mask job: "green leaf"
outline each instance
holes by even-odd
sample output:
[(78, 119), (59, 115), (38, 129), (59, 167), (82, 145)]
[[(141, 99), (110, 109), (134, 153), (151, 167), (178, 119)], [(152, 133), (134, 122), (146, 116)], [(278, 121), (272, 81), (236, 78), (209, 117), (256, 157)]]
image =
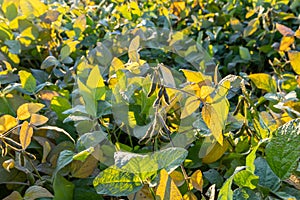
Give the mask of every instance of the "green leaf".
[(51, 99), (50, 106), (51, 110), (53, 110), (57, 115), (59, 120), (63, 121), (68, 115), (62, 113), (65, 111), (71, 108), (72, 107), (69, 101), (64, 97), (59, 96), (55, 96)]
[(247, 188), (239, 188), (235, 190), (234, 189), (233, 198), (235, 200), (254, 200), (261, 199), (261, 197), (257, 195), (254, 191)]
[(86, 149), (90, 147), (94, 147), (104, 140), (106, 139), (107, 135), (108, 134), (101, 130), (97, 131), (86, 133), (80, 136), (77, 142), (77, 148), (81, 150)]
[(41, 69), (46, 69), (52, 66), (56, 67), (57, 66), (61, 63), (56, 59), (56, 58), (52, 56), (48, 56), (42, 63), (41, 65)]
[(33, 75), (29, 72), (22, 70), (18, 73), (20, 78), (21, 84), (23, 89), (27, 90), (29, 92), (34, 92), (36, 88), (36, 80)]
[(8, 46), (10, 52), (14, 54), (20, 54), (21, 52), (21, 45), (19, 41), (17, 40), (7, 40), (3, 43)]
[(2, 9), (6, 17), (9, 21), (11, 21), (17, 17), (18, 15), (18, 4), (17, 2), (13, 2), (12, 0), (12, 2), (6, 1), (7, 2), (3, 2), (2, 7)]
[(52, 198), (53, 196), (48, 190), (40, 186), (33, 186), (29, 187), (26, 191), (24, 196), (24, 200), (34, 200), (40, 198), (47, 197)]
[(247, 60), (247, 61), (251, 60), (251, 56), (249, 51), (248, 48), (240, 46), (239, 48), (239, 52), (240, 56), (243, 60)]
[(255, 73), (257, 74), (252, 74), (248, 76), (251, 80), (255, 84), (257, 88), (262, 89), (268, 92), (276, 92), (276, 82), (269, 74), (261, 73)]
[(80, 95), (82, 96), (84, 101), (85, 105), (86, 112), (92, 116), (96, 117), (97, 115), (97, 104), (96, 106), (97, 101), (94, 98), (93, 93), (92, 95), (92, 90), (90, 89), (86, 86), (78, 79), (77, 80), (78, 86)]
[(86, 160), (86, 158), (94, 152), (94, 147), (91, 147), (78, 153), (73, 156), (73, 160), (75, 160), (82, 161), (82, 162)]
[(98, 194), (102, 194), (114, 196), (126, 196), (132, 193), (134, 193), (140, 190), (143, 186), (142, 182), (141, 181), (138, 176), (134, 175), (133, 173), (127, 172), (124, 171), (115, 166), (111, 166), (103, 171), (94, 179), (93, 184)]
[(235, 174), (234, 178), (234, 182), (240, 187), (247, 187), (251, 189), (255, 189), (258, 183), (258, 181), (259, 177), (255, 175), (251, 172), (247, 170), (243, 170)]
[(299, 61), (300, 57), (300, 52), (296, 51), (288, 51), (288, 55), (290, 62), (291, 65), (294, 71), (298, 74), (300, 74), (300, 65)]
[(64, 177), (59, 174), (57, 174), (54, 179), (53, 185), (54, 193), (54, 199), (52, 200), (63, 200), (61, 199), (68, 200), (73, 200), (74, 184), (65, 179)]
[(276, 175), (282, 180), (289, 178), (293, 170), (297, 167), (297, 163), (300, 157), (300, 119), (296, 119), (287, 123), (280, 127), (273, 137), (270, 142), (266, 147), (266, 159), (271, 168)]
[(255, 175), (259, 176), (259, 185), (271, 189), (269, 190), (275, 191), (279, 189), (281, 181), (280, 180), (274, 173), (269, 166), (266, 160), (261, 157), (260, 157), (256, 159), (254, 163), (255, 165)]
[(65, 150), (61, 152), (60, 153), (57, 161), (57, 165), (56, 168), (53, 173), (54, 176), (56, 176), (61, 169), (62, 169), (73, 161), (74, 152), (69, 150)]
[(173, 171), (176, 168), (184, 161), (188, 153), (186, 149), (172, 147), (149, 154), (143, 155), (133, 153), (125, 152), (120, 151), (115, 153), (115, 165), (125, 171), (137, 174), (141, 174), (154, 173), (161, 169), (165, 169), (169, 172)]

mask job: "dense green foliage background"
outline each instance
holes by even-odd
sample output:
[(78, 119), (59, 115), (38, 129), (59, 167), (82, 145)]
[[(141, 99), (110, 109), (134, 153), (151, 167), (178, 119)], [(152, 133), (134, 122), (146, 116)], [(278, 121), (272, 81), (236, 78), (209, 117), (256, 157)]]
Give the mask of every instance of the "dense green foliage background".
[[(154, 1), (125, 1), (121, 0), (101, 1), (78, 1), (0, 0), (0, 144), (1, 156), (0, 181), (1, 199), (112, 199), (116, 196), (133, 199), (300, 199), (299, 165), (300, 149), (299, 123), (300, 109), (300, 46), (300, 2), (291, 0), (216, 0), (212, 1), (192, 0), (176, 2), (160, 0)], [(189, 57), (191, 49), (185, 49), (183, 54), (161, 48), (141, 48), (145, 29), (172, 33), (169, 45), (181, 41), (184, 47), (190, 41), (200, 46), (206, 57), (196, 70), (185, 58)], [(106, 46), (121, 35), (130, 35), (128, 43)], [(126, 117), (113, 115), (117, 110), (127, 107)], [(128, 134), (124, 127), (133, 131), (138, 130), (138, 134)], [(110, 51), (122, 51), (118, 57)], [(135, 127), (147, 125), (147, 129), (138, 129)], [(143, 69), (149, 70), (143, 75)], [(130, 100), (125, 101), (126, 94)]]

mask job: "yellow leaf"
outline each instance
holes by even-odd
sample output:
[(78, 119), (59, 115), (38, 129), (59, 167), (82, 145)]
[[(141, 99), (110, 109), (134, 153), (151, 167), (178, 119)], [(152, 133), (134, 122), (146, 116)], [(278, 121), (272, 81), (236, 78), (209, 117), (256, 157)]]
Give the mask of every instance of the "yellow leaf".
[(212, 149), (208, 153), (202, 160), (203, 163), (208, 164), (212, 163), (216, 161), (220, 158), (222, 157), (222, 156), (226, 151), (229, 146), (229, 142), (228, 144), (227, 140), (224, 140), (223, 145), (222, 147), (219, 143), (217, 143), (215, 144)]
[(21, 127), (19, 139), (20, 139), (20, 142), (23, 149), (26, 149), (29, 145), (31, 141), (31, 139), (33, 135), (33, 129), (29, 124), (27, 121), (24, 121)]
[(300, 73), (300, 52), (296, 51), (289, 51), (288, 54), (288, 58), (289, 56), (290, 63), (294, 71), (299, 75)]
[(223, 133), (222, 135), (223, 124), (219, 118), (218, 114), (212, 105), (206, 104), (205, 104), (202, 110), (202, 117), (205, 123), (210, 130), (215, 139), (217, 140), (220, 145), (223, 145)]
[(194, 188), (202, 192), (203, 186), (203, 179), (202, 172), (200, 170), (196, 170), (192, 175), (190, 180)]
[(145, 185), (142, 189), (137, 192), (133, 194), (131, 194), (127, 196), (129, 200), (153, 200), (153, 197), (149, 190), (149, 189), (147, 185)]
[(183, 185), (185, 181), (184, 177), (182, 173), (183, 172), (177, 171), (176, 170), (174, 171), (170, 174), (170, 176), (176, 185), (177, 186), (179, 187)]
[(296, 31), (294, 36), (298, 38), (299, 40), (300, 38), (300, 30), (299, 27)]
[(46, 140), (43, 144), (43, 154), (42, 161), (40, 162), (45, 163), (47, 158), (47, 157), (49, 154), (51, 150), (51, 146), (49, 142), (47, 141)]
[(43, 104), (37, 103), (25, 103), (20, 106), (19, 107), (17, 110), (17, 115), (19, 120), (24, 120), (29, 118), (32, 114), (37, 112), (41, 110), (44, 106)]
[(81, 30), (77, 32), (79, 33), (78, 34), (80, 34), (80, 32), (83, 32), (85, 30), (86, 26), (86, 18), (85, 14), (83, 14), (79, 16), (75, 21), (73, 25), (73, 29), (74, 29), (76, 33), (78, 29), (79, 30)]
[(197, 196), (193, 193), (189, 191), (190, 192), (188, 192), (183, 196), (183, 200), (198, 200)]
[(175, 15), (179, 17), (182, 12), (186, 7), (186, 6), (185, 2), (181, 1), (177, 1), (179, 2), (173, 2), (170, 7), (170, 12)]
[(202, 85), (200, 92), (200, 96), (198, 96), (202, 99), (204, 99), (213, 92), (215, 91), (215, 87), (214, 89), (213, 87), (204, 85), (203, 87)]
[(30, 123), (34, 125), (35, 126), (39, 126), (45, 124), (48, 120), (48, 118), (42, 115), (36, 114), (32, 114), (30, 121)]
[(179, 190), (165, 169), (162, 169), (160, 172), (160, 179), (159, 183), (157, 187), (156, 194), (161, 200), (182, 200), (182, 196)]
[(185, 103), (183, 110), (181, 114), (181, 119), (182, 119), (190, 115), (198, 109), (200, 105), (201, 101), (197, 96), (192, 96), (188, 98)]
[(0, 135), (1, 135), (9, 130), (14, 127), (18, 125), (18, 123), (17, 119), (10, 115), (4, 115), (0, 117)]
[(3, 168), (7, 170), (9, 173), (10, 171), (10, 169), (14, 168), (15, 164), (15, 161), (12, 159), (11, 159), (4, 161), (2, 164)]
[(191, 71), (191, 70), (182, 69), (181, 71), (183, 72), (187, 80), (188, 81), (194, 83), (199, 83), (205, 81), (205, 82), (207, 85), (211, 85), (212, 78), (209, 76), (207, 76), (200, 72)]
[(295, 33), (293, 32), (295, 31), (291, 31), (293, 30), (285, 26), (278, 23), (276, 23), (276, 29), (284, 36), (294, 36)]
[(111, 62), (111, 65), (109, 71), (109, 75), (110, 77), (118, 71), (118, 70), (126, 68), (125, 67), (123, 63), (119, 58), (116, 57), (115, 56)]
[(20, 7), (22, 11), (22, 14), (27, 17), (33, 15), (36, 17), (38, 17), (45, 13), (47, 10), (47, 6), (39, 0), (20, 0)]
[(294, 43), (295, 39), (294, 36), (285, 36), (283, 37), (282, 38), (280, 44), (279, 50), (282, 51), (286, 51), (290, 50), (290, 46)]

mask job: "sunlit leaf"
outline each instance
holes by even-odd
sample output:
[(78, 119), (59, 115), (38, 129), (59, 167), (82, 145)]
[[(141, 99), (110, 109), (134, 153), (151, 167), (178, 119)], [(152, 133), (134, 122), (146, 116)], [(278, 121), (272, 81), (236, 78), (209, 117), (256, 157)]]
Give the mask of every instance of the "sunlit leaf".
[(20, 131), (20, 135), (19, 137), (22, 148), (25, 149), (28, 147), (31, 142), (31, 141), (33, 134), (33, 129), (29, 124), (27, 121), (24, 121), (21, 127)]
[(35, 126), (39, 126), (45, 124), (48, 120), (48, 118), (42, 115), (36, 114), (32, 114), (30, 119), (30, 123), (34, 125)]
[(44, 130), (42, 129), (46, 130), (50, 130), (60, 132), (64, 134), (70, 139), (71, 139), (72, 142), (75, 143), (75, 141), (70, 134), (63, 129), (55, 126), (41, 126), (43, 127), (39, 127), (38, 130)]
[(170, 12), (179, 17), (182, 12), (183, 12), (186, 7), (186, 3), (182, 1), (176, 1), (178, 2), (173, 2), (170, 7)]
[(294, 34), (294, 31), (291, 31), (293, 30), (281, 24), (277, 23), (276, 24), (276, 29), (284, 36), (294, 36), (295, 32)]
[(200, 72), (191, 71), (191, 70), (182, 69), (181, 71), (183, 72), (188, 82), (196, 83), (203, 82), (203, 81), (208, 83), (206, 84), (209, 85), (212, 80), (211, 76), (207, 76)]
[(201, 100), (196, 96), (192, 96), (190, 97), (186, 100), (184, 107), (183, 106), (183, 110), (181, 116), (182, 119), (190, 115), (196, 111), (198, 108), (199, 110), (200, 103), (201, 105)]
[(168, 174), (166, 170), (162, 169), (160, 172), (160, 180), (158, 186), (157, 185), (156, 195), (159, 199), (170, 200), (181, 200), (182, 198), (182, 196), (179, 190), (172, 179), (171, 178)]
[(260, 22), (259, 19), (255, 18), (256, 19), (252, 19), (248, 24), (246, 28), (245, 28), (243, 33), (244, 37), (247, 37), (255, 33), (259, 27), (260, 26)]
[(197, 196), (192, 192), (191, 191), (187, 192), (185, 195), (184, 193), (183, 200), (198, 200)]
[(75, 21), (73, 25), (73, 29), (75, 30), (77, 36), (81, 35), (79, 34), (81, 33), (85, 30), (86, 26), (86, 18), (85, 14), (83, 14), (79, 16)]
[(300, 61), (299, 63), (300, 57), (300, 52), (296, 51), (288, 51), (288, 55), (290, 62), (291, 65), (294, 71), (298, 74), (300, 74)]
[(119, 58), (115, 57), (114, 57), (111, 63), (111, 67), (109, 69), (109, 75), (111, 76), (117, 72), (118, 70), (126, 68), (125, 67), (125, 66), (121, 60)]
[(288, 51), (290, 50), (290, 46), (294, 43), (295, 39), (294, 36), (285, 36), (283, 37), (282, 38), (280, 44), (279, 50), (282, 51)]
[(71, 108), (72, 107), (68, 99), (64, 97), (58, 96), (53, 96), (50, 103), (51, 110), (53, 110), (57, 115), (59, 120), (63, 121), (67, 116), (67, 114), (63, 114), (63, 112)]
[(255, 175), (251, 172), (247, 170), (243, 170), (241, 171), (240, 171), (234, 175), (234, 182), (240, 187), (248, 187), (250, 189), (255, 189), (258, 183), (259, 177)]
[(12, 116), (10, 115), (4, 115), (0, 117), (0, 135), (6, 132), (12, 128), (18, 125), (18, 120)]
[(251, 74), (248, 76), (253, 82), (257, 88), (262, 89), (268, 92), (275, 92), (276, 90), (276, 82), (271, 76), (271, 75), (263, 73), (258, 73), (256, 74)]
[(30, 92), (34, 92), (36, 88), (36, 80), (33, 75), (29, 72), (22, 70), (18, 72), (20, 79), (23, 90), (24, 89)]
[(140, 190), (143, 186), (143, 185), (139, 177), (129, 172), (125, 172), (115, 166), (111, 166), (103, 171), (94, 179), (93, 184), (98, 194), (103, 194), (115, 196), (126, 196), (132, 193), (134, 193)]
[(73, 160), (77, 160), (83, 162), (84, 162), (86, 158), (94, 152), (94, 147), (91, 147), (78, 153), (73, 156)]
[(19, 120), (23, 120), (27, 119), (33, 114), (41, 110), (44, 106), (43, 104), (37, 103), (24, 103), (26, 104), (22, 104), (17, 110), (17, 115)]
[(202, 175), (202, 172), (199, 170), (195, 170), (197, 171), (193, 171), (195, 172), (191, 175), (190, 180), (194, 188), (200, 191), (202, 191), (203, 187), (203, 183), (204, 183)]
[(211, 131), (212, 134), (219, 144), (223, 145), (223, 136), (222, 132), (223, 128), (223, 123), (218, 116), (218, 114), (212, 105), (207, 104), (206, 103), (202, 109), (202, 116), (203, 120), (207, 126)]
[(47, 10), (47, 6), (45, 4), (38, 0), (20, 0), (20, 7), (24, 16), (28, 17), (32, 15), (35, 15), (33, 16), (38, 17), (45, 13)]
[(13, 159), (9, 159), (7, 160), (2, 163), (3, 168), (7, 170), (9, 172), (11, 171), (9, 170), (15, 167), (15, 161)]

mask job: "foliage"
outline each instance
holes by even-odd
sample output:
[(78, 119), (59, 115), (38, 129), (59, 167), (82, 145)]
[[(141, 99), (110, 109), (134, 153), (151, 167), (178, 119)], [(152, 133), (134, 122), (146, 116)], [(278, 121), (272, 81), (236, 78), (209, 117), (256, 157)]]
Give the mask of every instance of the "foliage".
[(300, 163), (299, 118), (300, 78), (299, 18), (300, 6), (299, 1), (279, 0), (259, 1), (255, 0), (217, 1), (192, 0), (176, 2), (160, 0), (152, 1), (78, 1), (0, 0), (1, 7), (0, 34), (0, 162), (0, 199), (100, 199), (126, 196), (130, 199), (206, 199), (300, 199), (299, 185)]

